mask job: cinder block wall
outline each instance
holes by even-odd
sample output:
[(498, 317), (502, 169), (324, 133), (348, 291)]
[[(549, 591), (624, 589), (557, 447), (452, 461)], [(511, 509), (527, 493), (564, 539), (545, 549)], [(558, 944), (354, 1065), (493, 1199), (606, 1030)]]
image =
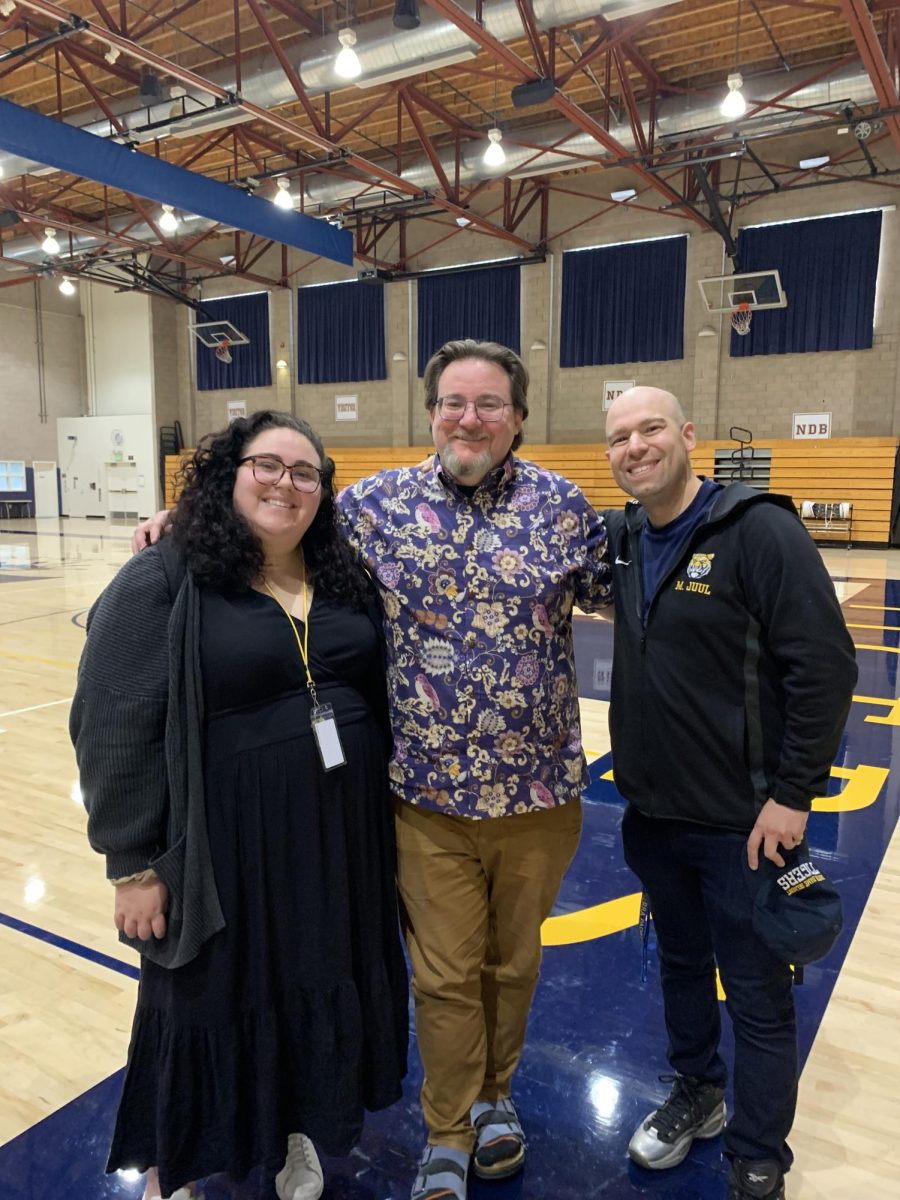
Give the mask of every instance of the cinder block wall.
[[(667, 388), (679, 396), (702, 438), (727, 437), (731, 425), (749, 426), (757, 439), (790, 436), (791, 414), (796, 411), (832, 411), (834, 436), (874, 436), (900, 433), (900, 306), (896, 302), (896, 280), (900, 278), (900, 218), (892, 207), (884, 211), (874, 347), (870, 350), (731, 359), (729, 320), (710, 316), (703, 307), (697, 280), (730, 270), (720, 237), (683, 218), (628, 205), (597, 217), (604, 182), (599, 174), (579, 180), (580, 196), (554, 195), (550, 233), (570, 229), (551, 241), (548, 261), (522, 268), (521, 352), (532, 374), (527, 439), (535, 443), (597, 441), (603, 437), (602, 384), (606, 379), (630, 379)], [(666, 362), (609, 364), (590, 368), (562, 369), (559, 365), (559, 319), (563, 251), (579, 247), (687, 233), (688, 237), (683, 359)], [(301, 413), (320, 430), (327, 445), (422, 445), (429, 437), (416, 361), (416, 284), (400, 280), (385, 287), (388, 380), (371, 383), (311, 386), (291, 384), (295, 371), (296, 312), (292, 297), (283, 291), (272, 292), (273, 356), (277, 357), (279, 342), (287, 342), (291, 366), (271, 389), (215, 393), (192, 393), (191, 404), (198, 433), (224, 422), (226, 399), (244, 398), (251, 409), (274, 403)], [(735, 226), (801, 218), (888, 204), (893, 194), (863, 183), (800, 192), (759, 201), (740, 210)], [(521, 248), (467, 230), (439, 239), (432, 221), (410, 234), (410, 267), (445, 265), (518, 254)], [(351, 272), (319, 260), (292, 277), (301, 284), (354, 276)], [(334, 396), (344, 391), (359, 395), (360, 419), (356, 424), (334, 422)], [(536, 216), (517, 231), (526, 240), (537, 239)], [(274, 259), (260, 261), (259, 270), (276, 270)], [(389, 258), (396, 248), (387, 243), (378, 252)], [(602, 304), (602, 295), (584, 302)]]
[[(696, 280), (728, 270), (720, 237), (681, 216), (631, 204), (610, 208), (603, 173), (582, 176), (551, 197), (548, 260), (521, 269), (521, 352), (531, 372), (530, 413), (525, 443), (598, 442), (603, 436), (602, 386), (605, 379), (631, 379), (664, 387), (679, 395), (701, 438), (725, 438), (732, 425), (750, 426), (757, 440), (789, 436), (794, 411), (833, 412), (833, 436), (884, 436), (900, 434), (900, 307), (896, 298), (900, 273), (900, 217), (894, 208), (884, 208), (874, 345), (872, 350), (730, 359), (728, 321), (709, 316), (703, 308)], [(385, 286), (387, 380), (301, 387), (296, 381), (296, 287), (355, 276), (355, 271), (292, 251), (287, 254), (288, 287), (269, 292), (273, 383), (268, 388), (197, 392), (189, 309), (156, 297), (151, 308), (155, 402), (158, 423), (181, 420), (187, 444), (227, 422), (227, 401), (243, 400), (249, 409), (272, 407), (298, 412), (319, 430), (327, 446), (427, 445), (430, 437), (416, 361), (416, 283), (402, 280)], [(688, 234), (683, 360), (654, 363), (619, 363), (580, 369), (559, 368), (559, 314), (564, 250), (675, 234)], [(0, 415), (3, 419), (5, 456), (54, 457), (56, 428), (38, 426), (34, 299), (30, 285), (3, 291), (0, 312)], [(42, 286), (45, 384), (51, 415), (76, 415), (86, 410), (82, 324), (76, 306), (46, 284)], [(739, 210), (734, 226), (808, 217), (891, 204), (894, 189), (861, 182), (794, 192), (757, 201)], [(411, 223), (407, 248), (410, 270), (524, 254), (523, 246), (455, 226), (450, 217)], [(335, 421), (335, 395), (357, 394), (361, 419), (355, 423)], [(283, 253), (277, 246), (253, 268), (265, 277), (280, 277)], [(208, 297), (254, 289), (247, 281), (219, 280), (205, 284)], [(515, 234), (528, 244), (539, 238), (537, 204)], [(385, 235), (377, 249), (383, 261), (398, 254), (396, 235)], [(289, 361), (286, 370), (274, 368), (279, 356)], [(584, 302), (603, 304), (602, 295)]]

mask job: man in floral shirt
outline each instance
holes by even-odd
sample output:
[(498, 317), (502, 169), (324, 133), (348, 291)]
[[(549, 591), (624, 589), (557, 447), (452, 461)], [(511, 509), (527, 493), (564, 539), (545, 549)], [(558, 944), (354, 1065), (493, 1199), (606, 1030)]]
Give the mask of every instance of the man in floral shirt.
[(540, 932), (578, 842), (581, 824), (580, 793), (586, 782), (572, 644), (572, 608), (601, 609), (611, 601), (605, 526), (576, 484), (515, 456), (527, 414), (527, 369), (515, 353), (492, 342), (458, 341), (443, 346), (425, 368), (425, 390), (437, 454), (428, 465), (383, 471), (348, 488), (339, 501), (345, 532), (377, 582), (384, 609), (394, 750), (389, 770), (397, 800), (398, 877), (413, 975), (417, 1033), (425, 1074), (421, 1100), (429, 1133), (411, 1200), (464, 1199), (469, 1162), (479, 1177), (498, 1178), (516, 1173), (524, 1161), (525, 1141), (510, 1094), (541, 961)]
[[(374, 576), (385, 613), (393, 751), (390, 770), (396, 801), (398, 879), (413, 977), (418, 1041), (425, 1074), (421, 1100), (429, 1133), (411, 1200), (464, 1200), (470, 1159), (479, 1177), (501, 1178), (519, 1171), (526, 1153), (523, 1133), (510, 1094), (541, 962), (540, 931), (578, 844), (581, 825), (580, 793), (588, 778), (582, 749), (572, 641), (572, 607), (596, 610), (611, 603), (606, 528), (576, 484), (515, 456), (527, 412), (528, 369), (513, 351), (493, 343), (466, 340), (446, 344), (425, 367), (425, 392), (437, 454), (427, 465), (380, 472), (345, 491), (338, 500), (345, 533)], [(138, 528), (134, 549), (160, 536), (167, 513)]]

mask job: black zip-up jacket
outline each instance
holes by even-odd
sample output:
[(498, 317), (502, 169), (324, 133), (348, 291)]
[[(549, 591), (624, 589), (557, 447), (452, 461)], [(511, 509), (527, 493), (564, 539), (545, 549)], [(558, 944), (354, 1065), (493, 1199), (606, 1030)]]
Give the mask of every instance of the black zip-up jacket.
[(854, 650), (830, 579), (814, 545), (787, 497), (760, 493), (740, 483), (724, 487), (686, 542), (676, 567), (660, 582), (644, 622), (640, 537), (647, 518), (639, 502), (606, 513), (615, 595), (615, 649), (610, 715), (614, 778), (620, 794), (646, 816), (681, 819), (748, 833), (768, 797), (797, 810), (809, 810), (813, 797), (823, 794), (838, 748), (857, 676)]

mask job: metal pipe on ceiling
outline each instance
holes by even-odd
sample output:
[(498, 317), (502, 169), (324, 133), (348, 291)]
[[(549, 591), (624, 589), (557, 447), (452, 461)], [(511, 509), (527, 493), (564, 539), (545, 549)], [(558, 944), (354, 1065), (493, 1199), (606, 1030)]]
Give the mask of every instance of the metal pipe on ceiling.
[[(390, 16), (359, 25), (356, 49), (363, 71), (352, 85), (334, 73), (337, 40), (333, 34), (302, 42), (295, 67), (309, 97), (354, 86), (363, 89), (475, 57), (479, 48), (457, 26), (432, 11), (423, 8), (419, 29), (398, 32)], [(130, 139), (140, 142), (166, 136), (188, 137), (254, 118), (226, 104), (214, 105), (209, 94), (195, 88), (176, 86), (166, 101), (151, 105), (137, 103), (135, 97), (112, 102), (109, 109), (125, 127)], [(617, 20), (668, 5), (677, 0), (612, 0), (612, 5), (596, 0), (536, 0), (534, 7), (538, 28), (562, 27), (599, 16)], [(295, 92), (271, 49), (241, 58), (241, 99), (269, 109), (297, 101)], [(516, 0), (498, 0), (485, 8), (485, 27), (504, 42), (524, 35)], [(95, 135), (107, 137), (117, 135), (107, 115), (95, 107), (72, 118), (70, 122)], [(0, 176), (7, 180), (27, 173), (42, 174), (48, 170), (38, 161), (0, 154)], [(236, 77), (230, 63), (211, 73), (206, 78), (226, 91), (237, 94)], [(462, 8), (474, 13), (474, 4), (463, 3)]]
[[(419, 29), (398, 33), (389, 17), (360, 25), (357, 51), (364, 71), (355, 86), (364, 87), (418, 74), (477, 48), (454, 24), (423, 8)], [(253, 117), (237, 108), (213, 101), (208, 94), (177, 87), (165, 103), (136, 107), (124, 101), (110, 107), (135, 141), (167, 136), (194, 136)], [(591, 135), (558, 121), (507, 134), (504, 173), (518, 176), (554, 173), (577, 166), (581, 160), (609, 161), (609, 157)], [(871, 80), (861, 64), (851, 64), (802, 88), (790, 97), (790, 109), (836, 108), (844, 104), (871, 104), (876, 98)], [(656, 101), (656, 144), (722, 125), (718, 94), (703, 96), (680, 94)], [(535, 0), (534, 11), (537, 28), (565, 27), (601, 14), (606, 18), (622, 18), (665, 6), (675, 0), (614, 0), (612, 6), (593, 0)], [(257, 105), (272, 108), (295, 101), (295, 94), (273, 54), (268, 50), (242, 60), (241, 97)], [(308, 173), (304, 185), (304, 207), (317, 205), (324, 209), (351, 202), (359, 206), (383, 203), (385, 194), (375, 179), (370, 183)], [(334, 76), (335, 39), (330, 36), (303, 42), (297, 70), (309, 95), (348, 86)], [(516, 0), (500, 0), (484, 8), (485, 24), (492, 35), (506, 42), (524, 36)], [(741, 123), (740, 131), (754, 136), (790, 121), (796, 129), (821, 117), (771, 108)], [(480, 140), (462, 146), (459, 183), (473, 184), (495, 174), (484, 166)], [(784, 92), (785, 73), (778, 71), (745, 81), (745, 93), (750, 104)], [(422, 189), (435, 189), (439, 180), (426, 154), (407, 162), (401, 173), (403, 179)], [(0, 173), (6, 181), (24, 173), (43, 174), (54, 171), (36, 162), (0, 153)], [(28, 236), (3, 243), (4, 256), (40, 262), (41, 248)], [(108, 118), (96, 109), (75, 119), (81, 128), (101, 136), (117, 135)], [(610, 130), (628, 151), (638, 150), (629, 123)], [(234, 89), (234, 74), (226, 69), (209, 74), (209, 80), (228, 91)], [(103, 243), (103, 236), (78, 235), (73, 248), (81, 251)], [(455, 146), (438, 155), (446, 173), (455, 172)], [(138, 240), (155, 241), (155, 233), (147, 226), (136, 226), (129, 233)], [(109, 223), (113, 232), (131, 223), (135, 217), (128, 215)], [(648, 125), (649, 104), (638, 106), (641, 124)], [(516, 145), (516, 135), (531, 146)], [(209, 225), (198, 220), (197, 233)]]
[[(789, 133), (823, 120), (822, 112), (805, 112), (811, 108), (834, 112), (847, 105), (871, 104), (876, 99), (872, 82), (862, 65), (852, 64), (795, 92), (780, 108), (763, 108), (759, 115), (736, 122), (729, 132), (753, 136), (779, 129)], [(610, 164), (613, 160), (590, 134), (575, 130), (570, 123), (557, 121), (534, 128), (512, 130), (503, 138), (506, 160), (502, 172), (515, 178), (553, 173), (583, 165), (581, 158)], [(723, 119), (719, 110), (721, 95), (682, 94), (657, 100), (655, 115), (657, 147), (703, 131), (722, 128)], [(372, 188), (353, 180), (321, 176), (309, 178), (305, 188), (306, 202), (326, 208), (358, 199)], [(460, 183), (469, 184), (497, 175), (483, 163), (484, 142), (474, 140), (461, 148)], [(781, 70), (745, 80), (744, 91), (750, 108), (785, 90), (785, 75)], [(429, 160), (424, 154), (405, 164), (400, 176), (421, 189), (434, 189), (439, 183)], [(627, 151), (639, 153), (629, 122), (609, 131)], [(439, 154), (445, 173), (455, 169), (455, 146)], [(638, 105), (639, 118), (646, 129), (649, 119), (649, 103)], [(517, 137), (531, 145), (515, 144)], [(532, 147), (547, 147), (543, 152)]]

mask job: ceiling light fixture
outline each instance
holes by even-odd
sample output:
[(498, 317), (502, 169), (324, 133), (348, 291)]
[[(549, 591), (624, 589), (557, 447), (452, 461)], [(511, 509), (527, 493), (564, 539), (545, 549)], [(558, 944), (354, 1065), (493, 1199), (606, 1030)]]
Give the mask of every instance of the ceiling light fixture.
[(45, 237), (41, 245), (42, 251), (48, 255), (55, 256), (60, 254), (60, 245), (56, 238), (54, 229), (48, 226), (45, 230)]
[(420, 24), (418, 5), (418, 0), (395, 0), (393, 16), (393, 24), (395, 28), (409, 30), (417, 28)]
[(354, 48), (357, 42), (357, 36), (352, 28), (344, 28), (338, 32), (338, 39), (342, 47), (336, 57), (334, 67), (335, 72), (340, 78), (353, 79), (359, 77), (362, 69), (358, 56)]
[(276, 179), (277, 189), (272, 199), (275, 206), (284, 210), (292, 210), (294, 205), (294, 199), (290, 192), (290, 180), (285, 176), (281, 176)]
[(740, 37), (741, 15), (741, 0), (737, 0), (736, 36), (735, 57), (735, 69), (727, 77), (728, 92), (721, 103), (720, 111), (723, 116), (729, 119), (735, 119), (743, 116), (747, 109), (747, 103), (742, 93), (743, 78), (740, 72)]
[(463, 215), (460, 215), (455, 218), (456, 224), (462, 228), (468, 227), (472, 223), (471, 219)]
[(4, 17), (9, 17), (15, 9), (15, 0), (0, 0), (0, 14)]
[(802, 170), (812, 170), (827, 165), (831, 160), (829, 155), (821, 155), (799, 160), (799, 166)]
[(179, 220), (175, 213), (172, 205), (166, 204), (162, 204), (162, 214), (159, 219), (158, 224), (160, 229), (168, 233), (173, 233), (178, 230)]
[(121, 52), (118, 46), (110, 45), (103, 56), (106, 62), (111, 66), (116, 64)]
[(743, 79), (740, 72), (730, 73), (727, 79), (728, 93), (720, 105), (720, 113), (727, 118), (734, 119), (743, 116), (747, 110), (747, 103), (742, 93)]
[(495, 60), (493, 118), (494, 124), (487, 132), (488, 144), (484, 152), (482, 160), (484, 165), (490, 168), (502, 167), (506, 161), (506, 154), (502, 144), (502, 133), (497, 124), (497, 117), (499, 90), (499, 60)]
[(71, 296), (76, 293), (76, 289), (75, 285), (71, 279), (64, 276), (58, 286), (59, 292), (66, 296)]
[(483, 156), (483, 163), (490, 167), (499, 167), (506, 163), (506, 154), (502, 144), (502, 132), (498, 127), (493, 127), (487, 131), (488, 145)]
[(636, 196), (636, 190), (633, 188), (628, 188), (617, 190), (610, 192), (610, 197), (614, 202), (623, 203), (628, 201)]

